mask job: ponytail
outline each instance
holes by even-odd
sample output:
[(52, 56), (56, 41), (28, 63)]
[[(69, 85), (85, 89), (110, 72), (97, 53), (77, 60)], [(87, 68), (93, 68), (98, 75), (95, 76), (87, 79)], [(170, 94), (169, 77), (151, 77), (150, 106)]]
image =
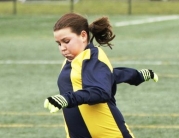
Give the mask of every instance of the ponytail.
[(92, 37), (90, 41), (91, 43), (95, 37), (95, 40), (102, 46), (106, 44), (112, 49), (112, 44), (110, 43), (109, 42), (113, 40), (115, 36), (112, 31), (112, 28), (107, 17), (104, 17), (100, 18), (89, 25), (89, 30), (92, 34)]

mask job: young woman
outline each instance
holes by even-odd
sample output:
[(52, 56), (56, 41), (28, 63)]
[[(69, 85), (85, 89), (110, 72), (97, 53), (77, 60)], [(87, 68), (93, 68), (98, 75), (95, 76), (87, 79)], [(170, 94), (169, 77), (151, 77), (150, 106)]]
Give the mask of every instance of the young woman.
[[(93, 45), (93, 37), (101, 45), (107, 44), (110, 48), (111, 46), (110, 42), (115, 37), (111, 29), (111, 25), (110, 25), (107, 17), (103, 17), (95, 21), (89, 25), (87, 19), (80, 15), (73, 13), (69, 13), (61, 17), (56, 23), (54, 27), (54, 37), (56, 42), (58, 43), (60, 52), (65, 58), (61, 71), (58, 78), (58, 86), (61, 93), (47, 98), (44, 103), (44, 107), (49, 109), (53, 114), (62, 108), (65, 122), (65, 127), (67, 134), (67, 138), (133, 138), (133, 135), (126, 124), (122, 115), (118, 108), (117, 109), (115, 101), (116, 85), (118, 83), (128, 83), (132, 85), (138, 85), (143, 82), (152, 78), (157, 78), (156, 74), (149, 70), (145, 69), (138, 72), (137, 70), (129, 68), (113, 68), (108, 58), (101, 48)], [(92, 38), (90, 40), (90, 33), (92, 34)]]

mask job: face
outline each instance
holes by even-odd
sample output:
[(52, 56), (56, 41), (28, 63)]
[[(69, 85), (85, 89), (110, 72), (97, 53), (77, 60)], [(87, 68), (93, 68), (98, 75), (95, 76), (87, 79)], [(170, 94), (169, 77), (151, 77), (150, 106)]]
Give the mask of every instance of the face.
[(54, 36), (55, 40), (58, 44), (59, 45), (59, 49), (62, 55), (67, 58), (68, 61), (72, 61), (75, 57), (83, 51), (87, 45), (87, 35), (85, 31), (82, 31), (80, 35), (76, 35), (78, 34), (72, 32), (71, 29), (72, 28), (65, 28), (55, 31), (54, 32)]

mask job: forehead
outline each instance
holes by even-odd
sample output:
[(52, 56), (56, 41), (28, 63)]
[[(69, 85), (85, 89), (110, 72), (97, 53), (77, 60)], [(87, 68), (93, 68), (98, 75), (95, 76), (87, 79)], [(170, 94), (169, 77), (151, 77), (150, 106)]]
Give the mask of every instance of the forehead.
[(54, 31), (54, 37), (56, 37), (57, 39), (57, 37), (61, 39), (66, 38), (64, 37), (69, 37), (73, 35), (74, 35), (76, 34), (72, 32), (71, 28), (67, 27), (69, 28), (65, 28), (58, 30)]

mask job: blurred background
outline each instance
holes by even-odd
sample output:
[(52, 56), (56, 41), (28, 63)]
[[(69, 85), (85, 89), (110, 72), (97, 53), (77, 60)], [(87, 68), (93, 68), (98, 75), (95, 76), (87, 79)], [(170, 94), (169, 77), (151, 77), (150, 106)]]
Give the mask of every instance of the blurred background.
[(58, 50), (58, 46), (55, 42), (53, 36), (53, 27), (56, 21), (64, 14), (70, 12), (80, 13), (88, 19), (90, 23), (102, 16), (108, 16), (116, 36), (112, 43), (114, 45), (112, 50), (107, 47), (103, 48), (107, 54), (113, 66), (126, 67), (130, 67), (139, 70), (145, 68), (154, 70), (159, 76), (158, 84), (151, 80), (136, 87), (126, 84), (122, 84), (118, 85), (116, 96), (117, 105), (123, 114), (126, 121), (136, 138), (176, 138), (179, 134), (179, 112), (178, 108), (179, 102), (179, 41), (179, 0), (18, 0), (0, 0), (0, 106), (0, 138), (7, 138), (65, 138), (65, 133), (62, 112), (55, 114), (50, 114), (47, 110), (43, 108), (43, 102), (49, 96), (58, 94), (57, 79), (63, 59)]
[(179, 12), (178, 8), (179, 2), (179, 0), (0, 0), (0, 13), (3, 14), (40, 14), (44, 15), (45, 14), (63, 14), (67, 12), (73, 12), (71, 11), (87, 14), (116, 14), (120, 15), (135, 14), (178, 14)]

